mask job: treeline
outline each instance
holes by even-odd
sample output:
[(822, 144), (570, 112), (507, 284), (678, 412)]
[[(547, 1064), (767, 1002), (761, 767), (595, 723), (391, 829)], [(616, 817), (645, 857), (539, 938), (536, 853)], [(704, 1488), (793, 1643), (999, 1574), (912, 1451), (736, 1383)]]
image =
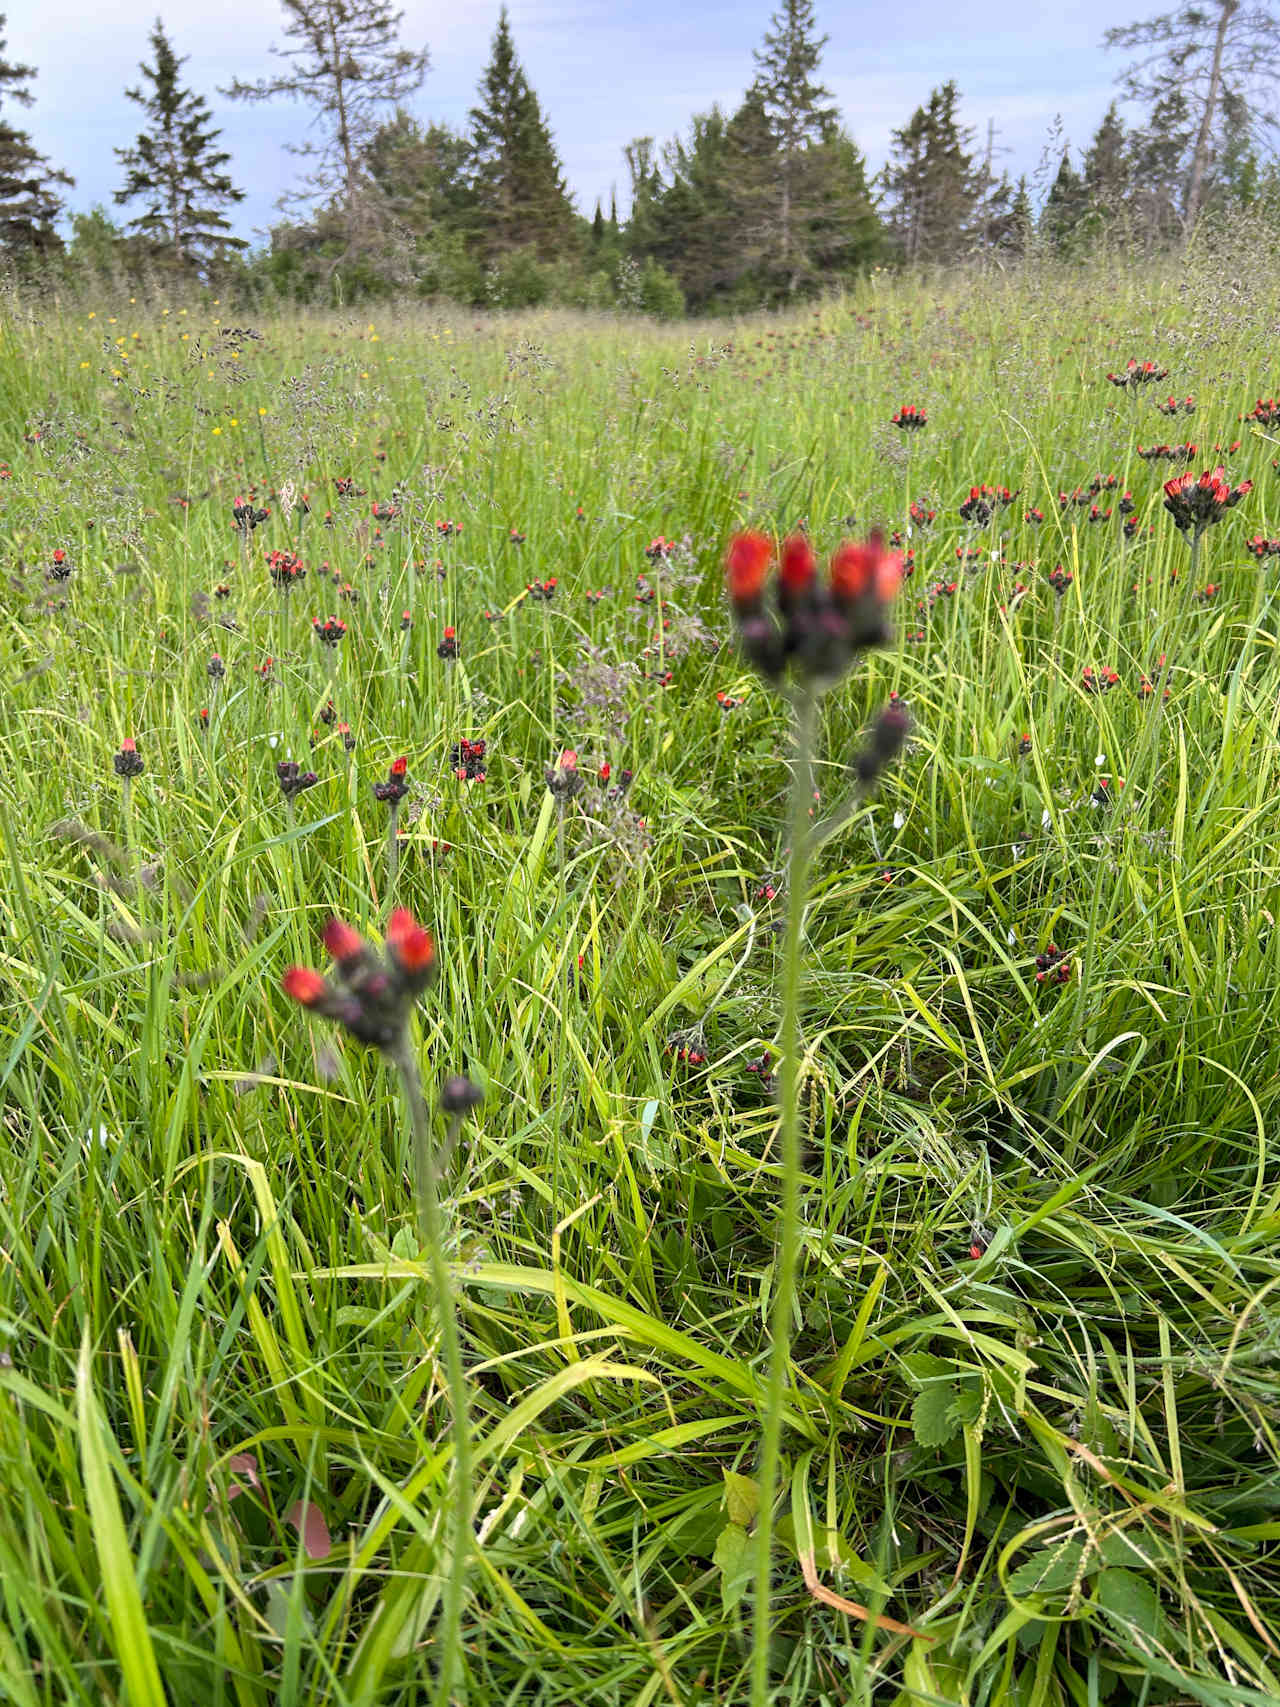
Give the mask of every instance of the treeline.
[(783, 0), (755, 53), (755, 77), (732, 112), (713, 105), (672, 140), (638, 137), (623, 149), (630, 191), (625, 219), (615, 200), (586, 217), (574, 206), (546, 115), (520, 61), (504, 6), (466, 126), (420, 119), (408, 104), (428, 74), (427, 50), (405, 47), (389, 0), (283, 0), (286, 47), (278, 74), (221, 91), (231, 101), (291, 100), (311, 109), (306, 139), (291, 150), (307, 161), (307, 177), (282, 200), (282, 217), (256, 251), (232, 231), (230, 212), (241, 199), (206, 98), (183, 84), (183, 61), (157, 20), (138, 85), (125, 91), (144, 121), (136, 140), (116, 149), (122, 180), (113, 200), (129, 217), (101, 208), (72, 216), (69, 244), (56, 229), (70, 182), (7, 117), (12, 104), (29, 103), (33, 69), (0, 58), (0, 246), (16, 268), (62, 266), (75, 275), (199, 277), (230, 293), (326, 302), (414, 293), (481, 306), (524, 307), (547, 301), (672, 315), (746, 310), (792, 302), (852, 280), (874, 265), (928, 266), (1043, 252), (1074, 259), (1111, 240), (1150, 254), (1178, 244), (1207, 212), (1280, 207), (1280, 176), (1257, 152), (1257, 126), (1269, 117), (1257, 69), (1276, 28), (1265, 6), (1242, 20), (1231, 0), (1108, 31), (1107, 45), (1151, 49), (1120, 76), (1127, 96), (1147, 109), (1146, 122), (1127, 126), (1114, 103), (1082, 155), (1057, 137), (1038, 185), (995, 170), (995, 137), (982, 149), (959, 118), (959, 90), (947, 81), (893, 134), (887, 164), (874, 178), (820, 76), (824, 46), (811, 0)]

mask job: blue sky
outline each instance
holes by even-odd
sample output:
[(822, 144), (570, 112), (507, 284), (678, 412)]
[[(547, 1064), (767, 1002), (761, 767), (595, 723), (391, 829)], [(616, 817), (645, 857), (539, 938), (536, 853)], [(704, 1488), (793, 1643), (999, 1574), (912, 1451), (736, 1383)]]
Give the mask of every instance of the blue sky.
[[(1112, 95), (1123, 56), (1100, 49), (1103, 31), (1117, 19), (1113, 1), (1083, 0), (1071, 9), (1037, 0), (1011, 7), (1006, 0), (899, 0), (892, 6), (817, 0), (818, 25), (830, 36), (821, 73), (873, 170), (884, 162), (891, 130), (903, 124), (935, 85), (953, 77), (962, 93), (964, 119), (984, 137), (989, 118), (997, 125), (998, 168), (1034, 174), (1056, 113), (1076, 147), (1085, 146)], [(684, 128), (692, 112), (736, 102), (753, 75), (753, 56), (777, 0), (510, 0), (516, 47), (549, 119), (578, 205), (587, 215), (615, 182), (625, 206), (624, 142), (647, 133), (661, 140)], [(6, 57), (36, 65), (35, 107), (6, 114), (31, 131), (39, 148), (78, 179), (68, 201), (76, 210), (109, 201), (122, 176), (112, 148), (133, 141), (141, 115), (122, 95), (145, 54), (157, 0), (119, 0), (108, 10), (77, 0), (31, 0), (8, 16)], [(281, 40), (281, 12), (268, 0), (168, 0), (159, 10), (179, 52), (190, 56), (184, 77), (209, 98), (233, 158), (234, 180), (248, 192), (236, 220), (242, 235), (267, 227), (278, 196), (298, 171), (282, 145), (305, 128), (304, 112), (288, 103), (234, 106), (217, 95), (218, 85), (271, 73), (270, 44)], [(489, 51), (498, 2), (405, 0), (404, 42), (430, 48), (433, 69), (412, 105), (419, 114), (463, 125)]]

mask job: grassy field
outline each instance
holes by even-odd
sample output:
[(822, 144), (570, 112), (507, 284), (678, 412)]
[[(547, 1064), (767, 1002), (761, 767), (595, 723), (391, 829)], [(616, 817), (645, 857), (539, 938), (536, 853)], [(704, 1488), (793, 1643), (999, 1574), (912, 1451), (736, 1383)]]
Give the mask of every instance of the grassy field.
[[(486, 1093), (442, 1167), (443, 1215), (466, 1372), (475, 1475), (455, 1702), (739, 1704), (750, 1699), (753, 1541), (781, 1203), (775, 1096), (788, 740), (785, 708), (735, 653), (720, 566), (734, 528), (806, 525), (820, 550), (923, 509), (889, 645), (824, 701), (816, 809), (840, 807), (856, 741), (893, 692), (914, 718), (908, 750), (814, 865), (805, 922), (798, 1267), (774, 1539), (770, 1698), (793, 1704), (996, 1707), (1272, 1703), (1280, 1696), (1280, 1156), (1274, 1152), (1280, 1073), (1278, 572), (1245, 544), (1280, 532), (1277, 429), (1240, 419), (1276, 390), (1280, 287), (1249, 255), (1167, 273), (1036, 274), (919, 288), (877, 276), (858, 299), (732, 328), (417, 312), (251, 322), (210, 301), (2, 304), (0, 532), (8, 609), (0, 636), (0, 1702), (406, 1704), (432, 1699), (449, 1550), (450, 1426), (437, 1301), (417, 1232), (409, 1134), (392, 1071), (281, 993), (286, 966), (326, 964), (319, 936), (333, 912), (375, 939), (399, 903), (435, 933), (442, 975), (419, 1005), (418, 1054), (429, 1091), (465, 1071)], [(1255, 488), (1192, 553), (1162, 509), (1162, 480), (1219, 463)], [(403, 755), (410, 785), (393, 874), (377, 783)], [(560, 816), (543, 776), (568, 748), (588, 784)], [(1017, 493), (985, 526), (957, 514), (978, 483)], [(1105, 377), (1134, 357), (1169, 369), (1161, 383), (1121, 390)], [(300, 556), (306, 579), (282, 592), (267, 570), (271, 551)], [(286, 803), (276, 767), (291, 758), (319, 780)], [(1191, 440), (1192, 462), (1147, 462), (1137, 447)], [(461, 740), (484, 741), (483, 778), (459, 780)], [(127, 738), (146, 767), (125, 789), (112, 763)], [(903, 403), (929, 412), (913, 437), (889, 424)], [(240, 497), (271, 513), (251, 532), (232, 523)], [(348, 626), (331, 648), (312, 629), (331, 615)]]

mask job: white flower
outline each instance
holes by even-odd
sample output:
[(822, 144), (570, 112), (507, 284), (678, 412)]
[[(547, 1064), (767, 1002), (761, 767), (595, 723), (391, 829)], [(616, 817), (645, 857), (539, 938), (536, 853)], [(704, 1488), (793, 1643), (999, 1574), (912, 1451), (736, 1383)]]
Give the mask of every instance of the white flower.
[(1048, 828), (1051, 824), (1052, 818), (1051, 812), (1047, 808), (1042, 811), (1042, 820), (1041, 818), (1042, 827)]
[(275, 749), (279, 742), (279, 736), (274, 734), (267, 737), (269, 747)]
[(1106, 757), (1105, 753), (1099, 753), (1095, 759), (1095, 766), (1099, 768), (1104, 765), (1106, 761)]
[(900, 829), (904, 826), (906, 821), (905, 816), (900, 810), (894, 812), (893, 823), (894, 830)]

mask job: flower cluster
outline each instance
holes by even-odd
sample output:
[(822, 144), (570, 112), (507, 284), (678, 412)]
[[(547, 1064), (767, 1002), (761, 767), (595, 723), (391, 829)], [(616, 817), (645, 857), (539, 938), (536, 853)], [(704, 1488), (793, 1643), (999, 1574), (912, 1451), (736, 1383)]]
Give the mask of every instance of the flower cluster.
[(486, 780), (485, 761), (487, 744), (483, 739), (474, 741), (462, 737), (450, 750), (449, 760), (457, 780), (469, 782)]
[(255, 507), (254, 503), (238, 496), (233, 503), (232, 512), (234, 525), (241, 533), (248, 534), (268, 519), (270, 514), (268, 509)]
[(644, 554), (649, 561), (654, 562), (665, 560), (676, 550), (677, 542), (662, 536), (655, 536), (644, 549)]
[(1280, 539), (1268, 538), (1258, 534), (1246, 542), (1245, 549), (1260, 563), (1264, 562), (1267, 558), (1280, 555)]
[(405, 908), (395, 910), (387, 923), (384, 954), (379, 955), (351, 926), (332, 918), (324, 931), (325, 946), (335, 963), (333, 982), (309, 967), (292, 966), (283, 974), (282, 985), (285, 993), (306, 1007), (343, 1025), (358, 1041), (387, 1051), (401, 1046), (413, 1002), (438, 970), (432, 937)]
[(928, 418), (926, 410), (913, 405), (902, 405), (891, 418), (891, 423), (901, 431), (907, 432), (918, 431), (927, 425)]
[(1138, 457), (1146, 461), (1190, 462), (1196, 458), (1198, 445), (1189, 442), (1173, 446), (1166, 443), (1148, 447), (1138, 446), (1136, 453)]
[(1119, 684), (1120, 676), (1114, 669), (1106, 668), (1096, 672), (1091, 666), (1085, 665), (1082, 671), (1082, 687), (1086, 693), (1095, 694), (1107, 692)]
[(960, 505), (959, 513), (962, 519), (973, 522), (980, 526), (987, 525), (996, 510), (1010, 507), (1018, 493), (1005, 487), (994, 487), (983, 484), (971, 486), (968, 498)]
[(1164, 504), (1179, 531), (1198, 539), (1208, 527), (1220, 520), (1227, 510), (1240, 502), (1252, 489), (1252, 482), (1247, 480), (1235, 487), (1230, 486), (1222, 466), (1201, 473), (1198, 478), (1189, 471), (1168, 481), (1164, 486)]
[(1036, 980), (1038, 984), (1050, 983), (1064, 984), (1069, 981), (1071, 974), (1071, 964), (1063, 952), (1051, 941), (1045, 951), (1036, 957)]
[(266, 560), (271, 580), (276, 587), (286, 592), (305, 578), (307, 571), (304, 562), (295, 554), (286, 550), (277, 549), (267, 554)]
[(53, 550), (48, 573), (51, 579), (55, 581), (61, 581), (67, 579), (73, 570), (65, 549), (60, 547)]
[(1157, 411), (1167, 416), (1174, 417), (1181, 413), (1189, 414), (1195, 411), (1195, 400), (1189, 396), (1181, 400), (1172, 395), (1167, 399), (1156, 404)]
[(909, 505), (908, 512), (909, 523), (915, 528), (926, 529), (931, 526), (936, 518), (936, 509), (928, 508), (918, 500), (912, 500)]
[(134, 738), (124, 738), (121, 742), (119, 750), (113, 755), (113, 767), (116, 775), (125, 781), (142, 774), (144, 767), (144, 763), (136, 748), (136, 744)]
[(1270, 398), (1258, 399), (1251, 411), (1238, 417), (1241, 421), (1262, 426), (1274, 426), (1280, 423), (1280, 400)]
[(276, 772), (281, 791), (286, 800), (290, 800), (300, 793), (316, 785), (320, 779), (314, 771), (304, 772), (296, 761), (286, 760), (277, 763)]
[(726, 557), (728, 589), (744, 652), (754, 667), (768, 680), (778, 681), (789, 664), (798, 676), (822, 685), (838, 678), (849, 667), (856, 651), (888, 640), (888, 605), (901, 580), (901, 555), (886, 550), (878, 534), (867, 543), (844, 542), (833, 552), (825, 584), (818, 579), (816, 556), (804, 535), (791, 535), (782, 545), (772, 599), (766, 604), (766, 591), (775, 554), (774, 542), (760, 533), (746, 532), (732, 539)]
[(567, 748), (560, 755), (555, 765), (547, 768), (544, 773), (546, 785), (559, 804), (565, 804), (585, 788), (585, 782), (578, 768), (577, 752)]
[(317, 639), (327, 647), (336, 648), (347, 632), (347, 624), (334, 617), (329, 617), (323, 621), (319, 618), (313, 618), (312, 626)]
[(1134, 389), (1149, 383), (1162, 381), (1168, 377), (1169, 369), (1161, 368), (1151, 361), (1138, 362), (1135, 358), (1131, 358), (1120, 374), (1109, 372), (1106, 378), (1117, 387)]
[(207, 673), (210, 680), (215, 682), (224, 678), (226, 673), (224, 661), (220, 655), (215, 653), (210, 656), (207, 665)]
[(554, 597), (558, 583), (555, 576), (541, 582), (534, 582), (526, 585), (526, 594), (532, 601), (551, 601)]
[(442, 659), (451, 661), (459, 658), (460, 654), (455, 627), (448, 626), (444, 629), (442, 638), (436, 648), (438, 656)]
[(406, 776), (407, 760), (403, 757), (397, 757), (391, 764), (387, 780), (373, 784), (372, 789), (375, 799), (395, 807), (404, 799), (408, 792), (408, 785)]

